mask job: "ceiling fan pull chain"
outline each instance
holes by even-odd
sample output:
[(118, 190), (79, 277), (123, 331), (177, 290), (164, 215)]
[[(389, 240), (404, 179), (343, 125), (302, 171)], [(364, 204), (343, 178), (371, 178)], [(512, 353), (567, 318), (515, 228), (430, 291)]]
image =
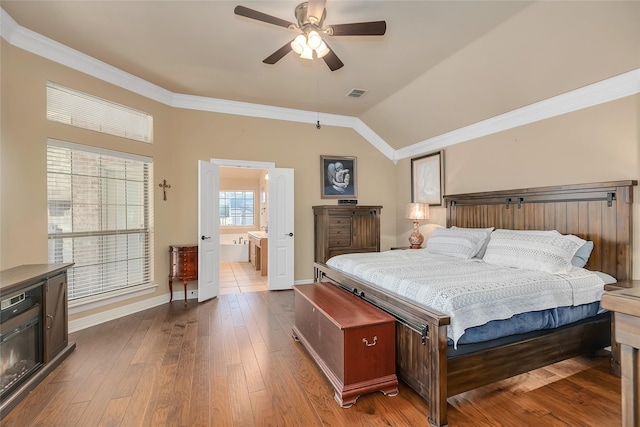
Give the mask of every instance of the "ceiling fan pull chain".
[(320, 120), (319, 121), (320, 115), (320, 110), (319, 106), (320, 102), (320, 78), (318, 74), (317, 79), (317, 118), (316, 129), (319, 130), (321, 129)]

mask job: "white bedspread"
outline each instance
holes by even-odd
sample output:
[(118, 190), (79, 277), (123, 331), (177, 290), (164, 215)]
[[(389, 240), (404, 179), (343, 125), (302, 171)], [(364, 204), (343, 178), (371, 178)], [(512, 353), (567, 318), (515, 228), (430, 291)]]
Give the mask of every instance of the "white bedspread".
[(604, 281), (589, 270), (575, 268), (567, 274), (552, 274), (536, 271), (503, 267), (487, 264), (478, 259), (464, 260), (443, 255), (429, 253), (425, 250), (394, 250), (382, 252), (339, 255), (328, 260), (327, 265), (406, 298), (422, 306), (436, 310), (450, 316), (451, 322), (448, 328), (448, 336), (456, 344), (466, 329), (484, 324), (492, 320), (508, 319), (516, 314), (565, 306), (578, 305), (599, 301), (604, 291)]

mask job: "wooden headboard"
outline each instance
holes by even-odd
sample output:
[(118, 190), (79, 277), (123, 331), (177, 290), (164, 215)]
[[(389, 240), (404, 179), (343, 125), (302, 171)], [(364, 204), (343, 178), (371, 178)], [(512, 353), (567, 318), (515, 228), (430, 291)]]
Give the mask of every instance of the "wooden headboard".
[(453, 195), (444, 196), (447, 209), (447, 228), (452, 226), (477, 228), (490, 227), (521, 230), (533, 229), (542, 230), (556, 230), (564, 234), (572, 234), (594, 242), (594, 249), (585, 268), (610, 274), (618, 280), (632, 280), (632, 210), (633, 186), (637, 185), (637, 180), (622, 181), (534, 188)]

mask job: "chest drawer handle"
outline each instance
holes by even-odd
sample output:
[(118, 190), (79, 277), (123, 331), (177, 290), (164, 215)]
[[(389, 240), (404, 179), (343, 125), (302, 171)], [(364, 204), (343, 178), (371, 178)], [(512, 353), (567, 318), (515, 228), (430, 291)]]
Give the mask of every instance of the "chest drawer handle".
[(368, 347), (375, 346), (377, 343), (377, 336), (374, 336), (373, 338), (373, 342), (371, 343), (370, 344), (366, 338), (364, 338), (362, 340), (364, 344)]

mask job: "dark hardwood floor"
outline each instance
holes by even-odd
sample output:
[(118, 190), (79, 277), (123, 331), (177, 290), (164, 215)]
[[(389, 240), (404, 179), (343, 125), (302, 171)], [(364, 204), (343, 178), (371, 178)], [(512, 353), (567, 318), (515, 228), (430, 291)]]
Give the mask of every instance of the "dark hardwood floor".
[[(72, 334), (71, 339), (77, 343), (76, 351), (0, 422), (3, 427), (48, 426), (342, 426), (426, 426), (427, 404), (401, 382), (398, 396), (390, 397), (377, 393), (363, 395), (350, 409), (343, 409), (333, 400), (333, 389), (300, 345), (290, 337), (293, 318), (293, 290), (223, 295), (204, 303), (178, 301), (128, 316)], [(449, 398), (449, 426), (616, 426), (621, 424), (620, 379), (608, 373), (608, 358), (579, 357)]]

